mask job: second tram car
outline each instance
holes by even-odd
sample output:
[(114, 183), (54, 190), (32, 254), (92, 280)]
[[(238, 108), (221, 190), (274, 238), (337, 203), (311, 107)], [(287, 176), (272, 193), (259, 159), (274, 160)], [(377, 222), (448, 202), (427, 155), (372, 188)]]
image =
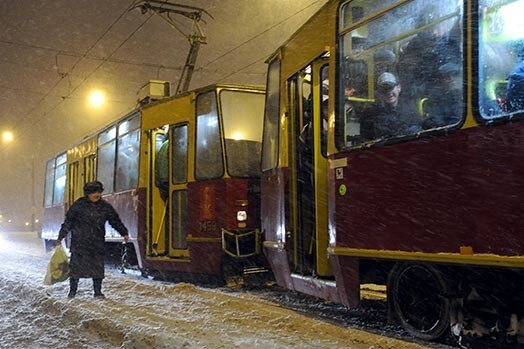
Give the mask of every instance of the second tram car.
[[(259, 166), (261, 150), (264, 98), (264, 89), (252, 86), (228, 85), (213, 85), (158, 101), (141, 107), (47, 162), (42, 236), (47, 248), (53, 245), (68, 207), (82, 195), (83, 184), (96, 179), (106, 186), (102, 197), (113, 204), (129, 230), (133, 251), (140, 269), (147, 272), (218, 279), (268, 271), (261, 251)], [(108, 224), (106, 238), (107, 244), (121, 244), (121, 238)]]
[(524, 30), (518, 19), (524, 8), (524, 0), (433, 1), (425, 0), (330, 0), (269, 59), (262, 162), (262, 229), (265, 235), (264, 250), (280, 286), (351, 306), (359, 305), (361, 284), (369, 283), (386, 285), (389, 313), (414, 335), (431, 341), (451, 332), (461, 339), (471, 335), (497, 337), (504, 341), (521, 341), (524, 279), (523, 207), (524, 179), (524, 83)]

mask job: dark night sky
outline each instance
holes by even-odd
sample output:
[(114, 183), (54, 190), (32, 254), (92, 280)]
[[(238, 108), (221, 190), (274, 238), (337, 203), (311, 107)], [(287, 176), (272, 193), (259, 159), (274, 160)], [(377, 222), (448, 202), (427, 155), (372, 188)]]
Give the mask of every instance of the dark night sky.
[[(15, 140), (8, 144), (0, 140), (0, 212), (4, 220), (11, 218), (19, 226), (30, 220), (32, 203), (32, 173), (34, 168), (34, 190), (36, 218), (41, 219), (45, 161), (136, 107), (136, 92), (150, 79), (171, 81), (175, 88), (189, 48), (187, 39), (170, 27), (159, 16), (128, 10), (135, 0), (0, 0), (0, 131), (9, 130), (14, 133)], [(208, 43), (201, 47), (191, 85), (191, 89), (217, 82), (264, 85), (266, 66), (264, 61), (303, 23), (324, 4), (327, 0), (180, 0), (176, 3), (205, 8), (215, 19), (204, 16), (205, 23), (201, 23)], [(107, 104), (96, 111), (86, 103), (88, 93), (95, 88), (105, 91)], [(191, 21), (175, 17), (179, 26), (188, 32), (192, 31)]]

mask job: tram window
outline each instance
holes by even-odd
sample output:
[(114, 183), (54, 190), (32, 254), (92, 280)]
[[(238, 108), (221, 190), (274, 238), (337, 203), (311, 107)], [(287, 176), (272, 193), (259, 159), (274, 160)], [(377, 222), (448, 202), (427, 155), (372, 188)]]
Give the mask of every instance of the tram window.
[(118, 138), (118, 147), (115, 183), (115, 191), (118, 192), (134, 188), (136, 188), (138, 183), (138, 173), (139, 151), (139, 130), (136, 130), (123, 136)]
[(66, 167), (67, 155), (63, 154), (56, 158), (56, 164), (54, 176), (53, 206), (64, 203), (65, 196), (66, 174)]
[(112, 193), (114, 188), (114, 174), (115, 162), (116, 142), (117, 141), (113, 140), (98, 147), (98, 161), (97, 176), (97, 180), (103, 183), (105, 188), (104, 193)]
[(98, 145), (101, 145), (108, 142), (109, 141), (115, 139), (116, 135), (116, 131), (117, 131), (116, 127), (113, 127), (99, 134), (98, 139)]
[(118, 136), (116, 158), (115, 192), (119, 192), (137, 187), (138, 181), (139, 144), (140, 140), (140, 133), (138, 129), (140, 126), (140, 115), (138, 114), (129, 119), (122, 122), (118, 125)]
[(45, 185), (44, 200), (44, 207), (48, 207), (52, 206), (53, 196), (53, 186), (54, 180), (55, 164), (55, 160), (54, 158), (48, 161), (47, 160), (46, 169)]
[(374, 140), (411, 135), (427, 130), (459, 124), (463, 114), (462, 59), (462, 7), (454, 0), (445, 0), (437, 3), (429, 0), (415, 0), (376, 15), (370, 11), (384, 8), (384, 1), (354, 1), (343, 5), (342, 16), (355, 6), (364, 8), (364, 18), (372, 16), (357, 28), (342, 29), (339, 38), (340, 44), (339, 75), (342, 79), (338, 93), (338, 112), (335, 122), (337, 146), (342, 149)]
[[(375, 13), (399, 1), (397, 0), (384, 0), (378, 1), (360, 0), (355, 1), (351, 1), (347, 3), (342, 6), (341, 14), (341, 18), (340, 25), (342, 29), (360, 20), (365, 17), (367, 17), (371, 14)], [(360, 31), (366, 31), (365, 27), (361, 27)]]
[(98, 155), (97, 174), (96, 178), (104, 184), (105, 189), (105, 193), (112, 193), (114, 190), (115, 157), (116, 155), (116, 137), (117, 129), (116, 126), (103, 132), (98, 135)]
[(478, 2), (480, 7), (479, 30), (479, 108), (481, 116), (486, 119), (490, 119), (516, 112), (524, 112), (524, 32), (521, 25), (521, 15), (524, 10), (524, 0), (513, 1), (503, 0), (482, 0)]
[(123, 122), (118, 126), (118, 134), (119, 136), (130, 132), (139, 128), (140, 124), (140, 118), (139, 116), (135, 116), (130, 119)]
[(187, 190), (176, 190), (172, 192), (172, 222), (171, 227), (172, 234), (171, 245), (173, 249), (187, 249)]
[(197, 126), (196, 141), (195, 168), (195, 175), (197, 179), (210, 179), (222, 177), (224, 172), (222, 156), (220, 130), (215, 92), (213, 91), (207, 93), (201, 94), (197, 97), (196, 108), (196, 122)]
[(278, 59), (274, 59), (269, 65), (267, 80), (267, 85), (265, 111), (264, 119), (262, 152), (261, 167), (263, 171), (264, 171), (276, 168), (278, 160), (278, 145), (279, 139), (278, 135), (279, 129), (280, 103), (280, 62)]
[(228, 173), (233, 177), (258, 177), (260, 174), (260, 161), (262, 138), (262, 134), (264, 111), (264, 94), (248, 92), (228, 90), (223, 90), (220, 93), (225, 142), (226, 156)]
[(172, 150), (172, 161), (173, 171), (172, 179), (174, 184), (179, 184), (188, 182), (187, 181), (188, 149), (188, 125), (181, 125), (173, 128), (171, 132), (172, 136)]

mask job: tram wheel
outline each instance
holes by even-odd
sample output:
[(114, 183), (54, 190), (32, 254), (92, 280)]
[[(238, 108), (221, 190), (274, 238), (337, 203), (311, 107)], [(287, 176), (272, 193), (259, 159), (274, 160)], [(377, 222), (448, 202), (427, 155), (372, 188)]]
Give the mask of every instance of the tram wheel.
[(435, 340), (445, 335), (449, 329), (450, 319), (450, 301), (446, 296), (448, 286), (442, 274), (433, 266), (421, 264), (397, 264), (390, 273), (388, 280), (388, 299), (391, 303), (391, 308), (401, 324), (412, 336), (426, 340)]

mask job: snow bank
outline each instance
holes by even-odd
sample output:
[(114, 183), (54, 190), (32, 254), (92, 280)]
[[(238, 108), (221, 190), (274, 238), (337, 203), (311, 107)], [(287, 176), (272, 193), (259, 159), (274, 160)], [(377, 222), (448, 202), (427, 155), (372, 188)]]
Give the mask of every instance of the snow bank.
[[(43, 254), (35, 237), (13, 234), (8, 238), (12, 245), (0, 249), (0, 257), (4, 261), (0, 276), (0, 307), (3, 313), (0, 323), (0, 348), (210, 348), (393, 348), (424, 348), (422, 346), (376, 335), (359, 330), (343, 327), (313, 319), (251, 295), (242, 293), (225, 293), (218, 289), (207, 289), (184, 283), (176, 284), (149, 280), (136, 275), (108, 273), (102, 287), (107, 299), (93, 299), (91, 280), (81, 279), (76, 299), (66, 298), (68, 290), (67, 282), (48, 287), (41, 285), (48, 257)], [(17, 249), (12, 242), (16, 237)]]

